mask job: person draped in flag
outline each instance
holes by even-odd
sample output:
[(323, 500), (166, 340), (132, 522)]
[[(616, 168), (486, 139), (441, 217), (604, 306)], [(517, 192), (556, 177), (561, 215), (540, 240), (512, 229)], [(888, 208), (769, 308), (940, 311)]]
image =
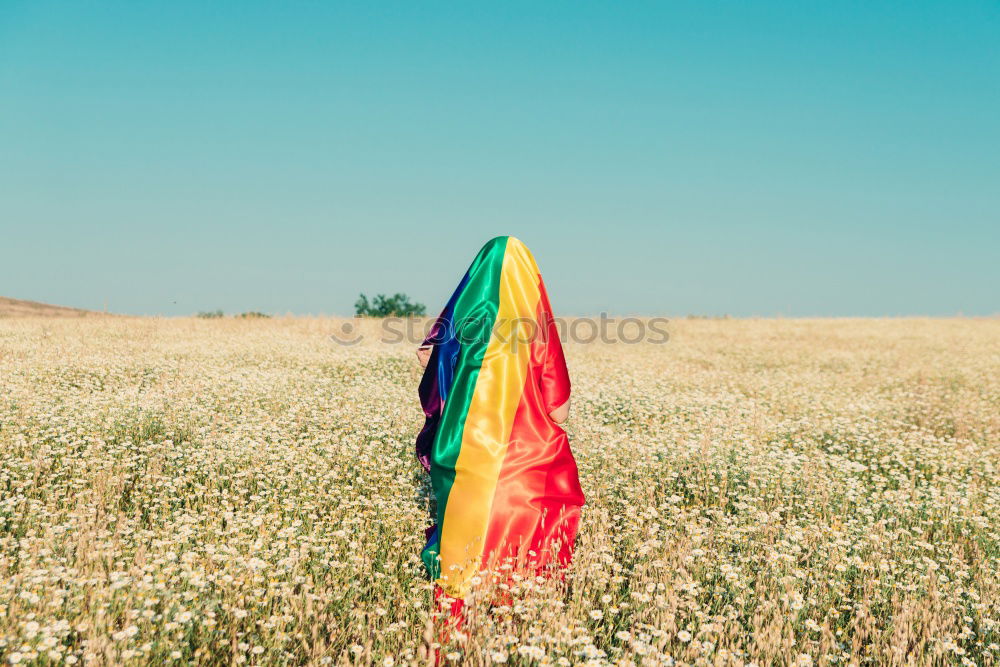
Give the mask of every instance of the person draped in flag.
[(429, 528), (422, 558), (439, 596), (453, 599), (451, 611), (456, 614), (483, 573), (526, 571), (538, 575), (567, 566), (571, 558), (584, 498), (566, 432), (560, 426), (569, 416), (570, 380), (556, 324), (541, 275), (529, 249), (515, 237), (501, 236), (488, 241), (477, 255), (417, 353), (425, 369), (418, 391), (426, 420), (416, 442), (417, 457), (430, 476), (436, 507), (436, 525)]

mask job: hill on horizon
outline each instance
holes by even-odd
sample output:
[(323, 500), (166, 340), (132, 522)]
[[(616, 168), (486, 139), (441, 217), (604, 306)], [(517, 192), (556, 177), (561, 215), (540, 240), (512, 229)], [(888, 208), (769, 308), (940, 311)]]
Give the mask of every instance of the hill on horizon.
[(27, 317), (78, 317), (105, 316), (107, 313), (43, 303), (0, 296), (0, 318)]

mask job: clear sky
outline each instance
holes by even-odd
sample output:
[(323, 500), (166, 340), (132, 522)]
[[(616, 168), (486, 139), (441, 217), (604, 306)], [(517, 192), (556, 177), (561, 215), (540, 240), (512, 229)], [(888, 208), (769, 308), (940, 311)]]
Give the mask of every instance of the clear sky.
[(516, 234), (535, 251), (556, 310), (563, 314), (899, 315), (1000, 313), (1000, 2), (978, 2), (451, 2), (103, 2), (4, 0), (0, 4), (0, 295), (117, 312), (173, 315), (208, 310), (351, 314), (356, 294), (403, 291), (438, 310), (483, 242), (494, 235)]

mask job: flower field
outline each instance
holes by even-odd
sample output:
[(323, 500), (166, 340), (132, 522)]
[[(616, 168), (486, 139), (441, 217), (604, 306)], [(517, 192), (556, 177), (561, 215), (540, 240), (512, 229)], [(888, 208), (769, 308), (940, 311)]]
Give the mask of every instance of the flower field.
[(429, 490), (411, 447), (422, 420), (415, 394), (420, 372), (410, 345), (380, 342), (378, 321), (365, 322), (362, 343), (343, 347), (330, 338), (342, 321), (322, 318), (228, 319), (0, 319), (0, 660), (10, 664), (424, 664), (821, 665), (995, 665), (1000, 651), (1000, 320), (675, 320), (667, 344), (566, 344), (575, 394), (568, 429), (587, 498), (573, 567), (561, 579), (518, 579), (506, 604), (475, 604), (461, 636), (443, 634), (418, 554), (428, 522)]

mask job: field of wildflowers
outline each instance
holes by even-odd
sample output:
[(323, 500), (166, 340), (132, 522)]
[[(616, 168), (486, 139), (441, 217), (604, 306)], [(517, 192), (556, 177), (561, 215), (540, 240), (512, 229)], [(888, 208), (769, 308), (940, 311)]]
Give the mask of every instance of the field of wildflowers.
[(432, 619), (432, 594), (418, 557), (428, 519), (428, 490), (411, 445), (422, 420), (415, 395), (419, 372), (411, 346), (380, 343), (375, 321), (357, 346), (341, 346), (330, 340), (340, 321), (320, 318), (252, 320), (94, 318), (82, 320), (0, 319), (0, 661), (11, 664), (427, 664), (437, 658), (441, 664), (860, 665), (997, 664), (1000, 635), (1000, 320), (679, 320), (671, 323), (668, 344), (566, 344), (575, 395), (568, 428), (587, 498), (574, 565), (563, 580), (520, 579), (506, 605), (479, 605), (461, 637), (443, 637)]

